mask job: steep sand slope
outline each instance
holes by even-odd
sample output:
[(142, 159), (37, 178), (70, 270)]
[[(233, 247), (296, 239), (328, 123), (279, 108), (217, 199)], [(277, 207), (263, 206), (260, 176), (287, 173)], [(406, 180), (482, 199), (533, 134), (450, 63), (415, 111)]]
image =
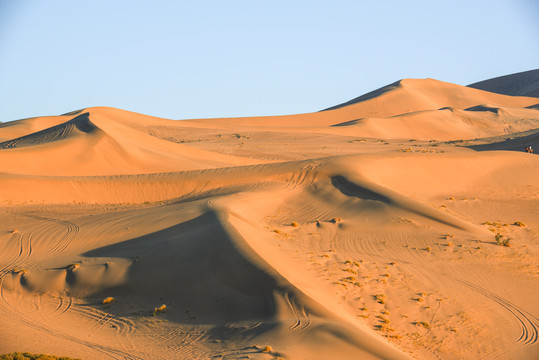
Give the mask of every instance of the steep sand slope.
[(482, 81), (468, 85), (470, 87), (496, 93), (515, 96), (539, 97), (539, 69), (538, 69), (502, 76)]
[(537, 145), (538, 110), (533, 108), (536, 99), (500, 95), (430, 80), (405, 80), (331, 110), (311, 114), (241, 119), (208, 119), (177, 122), (110, 108), (89, 108), (57, 117), (25, 119), (0, 128), (0, 250), (0, 353), (27, 351), (91, 359), (408, 359), (536, 359), (539, 355), (539, 286), (539, 157), (520, 151), (523, 143)]

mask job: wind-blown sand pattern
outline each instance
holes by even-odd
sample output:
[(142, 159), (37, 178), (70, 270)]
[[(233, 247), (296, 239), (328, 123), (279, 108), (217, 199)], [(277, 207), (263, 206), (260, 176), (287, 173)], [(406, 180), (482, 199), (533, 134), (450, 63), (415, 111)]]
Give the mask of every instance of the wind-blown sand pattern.
[(87, 108), (63, 115), (25, 119), (0, 125), (0, 353), (29, 351), (88, 359), (534, 359), (539, 358), (539, 159), (523, 150), (528, 144), (539, 148), (539, 98), (507, 96), (428, 79), (400, 81), (322, 112), (284, 116), (173, 121), (106, 107)]

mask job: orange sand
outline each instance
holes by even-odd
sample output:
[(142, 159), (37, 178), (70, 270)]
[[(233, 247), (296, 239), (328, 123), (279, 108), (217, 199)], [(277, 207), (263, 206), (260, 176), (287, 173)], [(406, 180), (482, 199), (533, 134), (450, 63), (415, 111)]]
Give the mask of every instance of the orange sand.
[[(23, 351), (96, 359), (539, 359), (539, 158), (521, 151), (528, 144), (539, 150), (539, 98), (506, 96), (429, 79), (403, 80), (326, 111), (288, 116), (171, 121), (112, 108), (87, 108), (64, 115), (25, 119), (0, 125), (0, 353)], [(510, 237), (509, 247), (497, 245), (496, 234), (500, 243)]]

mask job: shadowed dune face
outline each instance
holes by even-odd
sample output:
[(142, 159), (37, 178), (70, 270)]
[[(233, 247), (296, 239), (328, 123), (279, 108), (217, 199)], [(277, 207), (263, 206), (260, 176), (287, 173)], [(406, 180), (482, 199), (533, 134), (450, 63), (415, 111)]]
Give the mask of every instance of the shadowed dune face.
[(508, 75), (482, 81), (468, 85), (470, 87), (487, 91), (514, 96), (518, 96), (539, 97), (539, 69), (532, 70)]
[(323, 111), (333, 110), (336, 109), (355, 104), (361, 102), (376, 98), (377, 97), (384, 94), (384, 93), (389, 92), (401, 87), (401, 81), (396, 82), (378, 89), (353, 99), (341, 104), (322, 110)]
[(539, 150), (537, 99), (502, 95), (432, 80), (402, 80), (321, 112), (287, 116), (173, 121), (106, 107), (81, 109), (60, 116), (24, 119), (0, 127), (0, 353), (27, 350), (37, 353), (55, 353), (83, 359), (435, 359), (535, 359), (539, 353), (537, 312), (539, 242), (539, 158), (522, 150), (530, 145)]
[(539, 144), (539, 130), (531, 130), (526, 132), (504, 136), (504, 137), (487, 138), (482, 140), (475, 141), (476, 144), (467, 145), (470, 148), (479, 151), (506, 150), (509, 151), (517, 151), (521, 152), (526, 150), (524, 149), (529, 146)]
[[(133, 261), (129, 273), (127, 283), (116, 291), (134, 296), (142, 296), (155, 297), (155, 293), (165, 298), (174, 298), (177, 305), (197, 314), (197, 321), (221, 324), (235, 320), (240, 321), (248, 319), (271, 319), (277, 310), (274, 299), (274, 293), (280, 290), (275, 280), (251, 263), (235, 246), (215, 215), (210, 211), (199, 217), (157, 232), (87, 252), (83, 256), (94, 258), (123, 258)], [(177, 321), (183, 321), (184, 313), (175, 313)], [(158, 279), (166, 278), (171, 287)], [(145, 289), (145, 294), (138, 291), (141, 287)]]
[(89, 113), (87, 112), (72, 119), (64, 123), (25, 136), (0, 143), (0, 147), (4, 149), (9, 149), (13, 148), (26, 147), (68, 139), (69, 137), (78, 135), (76, 133), (92, 134), (100, 130), (89, 120)]

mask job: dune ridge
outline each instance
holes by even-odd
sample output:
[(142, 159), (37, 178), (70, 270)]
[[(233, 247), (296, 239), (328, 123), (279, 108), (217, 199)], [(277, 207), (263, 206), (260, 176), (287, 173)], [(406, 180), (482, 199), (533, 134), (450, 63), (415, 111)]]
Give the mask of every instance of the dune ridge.
[(535, 359), (539, 354), (538, 262), (539, 246), (539, 159), (522, 148), (537, 144), (539, 112), (535, 98), (502, 95), (430, 79), (405, 79), (320, 112), (283, 116), (215, 119), (169, 120), (107, 107), (85, 108), (54, 117), (24, 119), (0, 125), (0, 323), (0, 353), (28, 351), (89, 359), (455, 359)]
[(515, 96), (539, 97), (539, 69), (535, 69), (494, 78), (478, 82), (468, 85), (470, 87), (496, 93)]

